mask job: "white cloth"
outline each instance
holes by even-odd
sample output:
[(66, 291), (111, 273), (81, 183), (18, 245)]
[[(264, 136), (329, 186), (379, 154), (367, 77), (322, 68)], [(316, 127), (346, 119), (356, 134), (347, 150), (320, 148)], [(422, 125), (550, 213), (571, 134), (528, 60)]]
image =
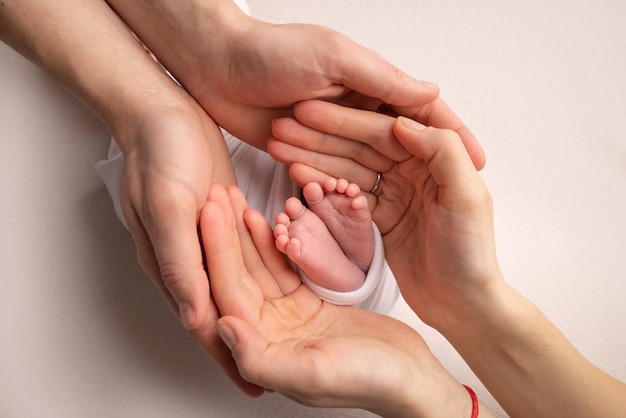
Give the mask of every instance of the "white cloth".
[(250, 15), (250, 11), (249, 6), (246, 0), (234, 0), (234, 1), (238, 6), (243, 11), (247, 14)]

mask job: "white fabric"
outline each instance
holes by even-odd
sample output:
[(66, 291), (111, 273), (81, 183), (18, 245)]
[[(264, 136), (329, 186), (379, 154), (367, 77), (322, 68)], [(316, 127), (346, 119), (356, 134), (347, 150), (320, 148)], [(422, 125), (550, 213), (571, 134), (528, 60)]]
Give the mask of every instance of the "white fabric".
[(107, 159), (96, 162), (95, 169), (104, 182), (113, 202), (115, 212), (118, 218), (127, 229), (128, 228), (123, 215), (120, 202), (120, 186), (124, 160), (120, 149), (114, 139), (112, 139), (108, 150)]
[(238, 6), (243, 11), (247, 14), (250, 15), (250, 11), (249, 6), (246, 0), (234, 0), (234, 1)]
[[(375, 223), (372, 223), (375, 237), (375, 245), (374, 256), (363, 285), (358, 289), (347, 292), (336, 291), (325, 288), (314, 283), (309, 278), (304, 272), (300, 272), (300, 278), (304, 284), (322, 299), (334, 304), (341, 305), (352, 305), (361, 304), (360, 307), (367, 306), (369, 311), (377, 307), (385, 306), (385, 300), (391, 300), (395, 301), (398, 296), (398, 290), (395, 285), (395, 281), (387, 264), (384, 257), (384, 250), (382, 237), (378, 228)], [(385, 286), (385, 283), (390, 281), (394, 286)]]
[(238, 139), (227, 132), (223, 132), (236, 176), (238, 187), (242, 190), (248, 201), (250, 207), (259, 210), (273, 227), (274, 223), (274, 217), (283, 210), (285, 201), (288, 197), (301, 195), (301, 189), (290, 179), (287, 166), (275, 161), (266, 153)]

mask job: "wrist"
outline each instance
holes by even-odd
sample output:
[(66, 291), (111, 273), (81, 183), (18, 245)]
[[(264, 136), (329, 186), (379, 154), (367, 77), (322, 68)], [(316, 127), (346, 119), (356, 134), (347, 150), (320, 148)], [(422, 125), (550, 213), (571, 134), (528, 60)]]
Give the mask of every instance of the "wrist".
[(509, 363), (509, 358), (517, 358), (526, 351), (526, 346), (535, 344), (534, 338), (541, 334), (534, 331), (543, 327), (546, 319), (535, 306), (509, 285), (501, 278), (493, 283), (488, 290), (484, 290), (482, 301), (478, 298), (469, 298), (459, 302), (459, 306), (451, 311), (445, 324), (437, 324), (436, 329), (447, 339), (479, 377), (483, 379), (482, 371), (501, 368), (503, 370)]
[(389, 391), (381, 390), (376, 392), (381, 398), (368, 400), (376, 405), (368, 410), (386, 418), (409, 418), (422, 417), (453, 418), (464, 417), (471, 418), (472, 412), (472, 400), (464, 386), (457, 381), (430, 352), (415, 351), (412, 356), (403, 359), (405, 378), (398, 377)]
[(159, 87), (153, 85), (147, 88), (139, 90), (131, 88), (116, 92), (114, 96), (118, 106), (108, 108), (102, 116), (111, 134), (115, 139), (124, 155), (128, 155), (139, 146), (138, 139), (147, 140), (153, 135), (143, 132), (151, 127), (160, 125), (159, 121), (176, 120), (179, 114), (188, 112), (190, 102), (183, 97), (188, 94), (178, 87), (168, 86)]
[(2, 16), (0, 35), (18, 51), (40, 66), (57, 81), (98, 114), (110, 130), (117, 134), (134, 121), (142, 118), (155, 103), (172, 103), (174, 95), (180, 97), (183, 90), (175, 85), (162, 69), (146, 52), (142, 44), (112, 10), (104, 2), (84, 2), (77, 4), (61, 1), (45, 3), (30, 1), (19, 7), (9, 7), (6, 16)]
[(165, 120), (173, 118), (178, 112), (187, 112), (196, 105), (187, 92), (183, 89), (167, 74), (162, 66), (149, 56), (138, 40), (128, 62), (113, 66), (97, 80), (86, 80), (85, 86), (82, 90), (87, 97), (87, 102), (103, 120), (125, 154), (132, 146), (131, 140), (142, 127), (158, 119)]
[(505, 280), (498, 269), (490, 277), (480, 281), (480, 284), (471, 284), (462, 289), (455, 289), (446, 293), (437, 303), (436, 314), (428, 316), (428, 324), (437, 330), (449, 339), (468, 334), (474, 335), (481, 334), (495, 326), (506, 317), (505, 313), (512, 307), (512, 302), (518, 299), (518, 294)]
[(234, 32), (254, 19), (248, 16), (231, 0), (195, 0), (182, 2), (173, 0), (139, 0), (131, 2), (124, 0), (107, 0), (111, 6), (150, 49), (170, 72), (189, 90), (191, 85), (199, 85), (216, 70), (227, 64), (224, 60), (227, 45)]
[(432, 387), (428, 388), (428, 395), (424, 396), (424, 389), (419, 393), (414, 393), (410, 394), (411, 398), (406, 398), (406, 401), (397, 403), (395, 409), (390, 411), (371, 410), (374, 412), (386, 418), (413, 418), (417, 417), (430, 418), (457, 418), (461, 417), (472, 418), (472, 400), (463, 386), (457, 382), (453, 382), (453, 385), (434, 395)]

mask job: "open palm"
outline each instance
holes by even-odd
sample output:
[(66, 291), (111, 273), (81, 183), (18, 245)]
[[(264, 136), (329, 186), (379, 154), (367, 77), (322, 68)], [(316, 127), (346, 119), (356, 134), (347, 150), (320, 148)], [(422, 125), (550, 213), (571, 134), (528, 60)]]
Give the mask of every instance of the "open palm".
[(328, 176), (345, 178), (360, 185), (365, 192), (372, 187), (377, 172), (382, 172), (382, 181), (376, 195), (367, 193), (373, 218), (383, 235), (387, 261), (399, 283), (403, 296), (423, 321), (432, 324), (443, 318), (450, 305), (457, 302), (464, 289), (478, 288), (499, 270), (495, 256), (490, 195), (481, 179), (460, 135), (452, 130), (431, 128), (407, 134), (395, 117), (356, 109), (349, 109), (323, 102), (299, 103), (295, 119), (283, 119), (274, 124), (275, 139), (268, 145), (271, 155), (291, 165), (290, 172), (295, 181), (301, 185), (311, 182), (323, 183)]
[(208, 264), (213, 295), (222, 317), (218, 323), (218, 330), (231, 349), (242, 377), (250, 382), (284, 394), (306, 404), (316, 406), (357, 407), (378, 411), (383, 400), (396, 399), (394, 408), (404, 408), (404, 391), (399, 389), (399, 382), (411, 390), (413, 396), (428, 395), (440, 386), (425, 384), (434, 374), (445, 379), (451, 379), (430, 352), (421, 337), (406, 325), (389, 317), (345, 306), (336, 306), (322, 301), (305, 287), (280, 253), (274, 248), (272, 231), (260, 213), (247, 209), (244, 197), (237, 188), (224, 189), (215, 184), (201, 216), (201, 226), (205, 251), (211, 254)]

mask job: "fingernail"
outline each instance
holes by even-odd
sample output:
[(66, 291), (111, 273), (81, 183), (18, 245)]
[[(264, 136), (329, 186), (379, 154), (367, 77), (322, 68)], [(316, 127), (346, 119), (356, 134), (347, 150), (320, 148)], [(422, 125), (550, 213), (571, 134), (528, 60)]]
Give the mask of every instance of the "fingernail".
[(195, 321), (196, 317), (195, 311), (189, 303), (183, 303), (179, 305), (179, 313), (181, 321), (186, 328), (189, 328), (194, 321)]
[(433, 83), (426, 81), (421, 81), (422, 87), (426, 89), (435, 90), (439, 90), (439, 86)]
[(218, 321), (217, 325), (217, 329), (218, 333), (223, 341), (231, 351), (237, 343), (237, 339), (231, 328), (224, 324)]
[(400, 116), (402, 117), (399, 117), (401, 124), (408, 129), (420, 131), (426, 129), (426, 126), (425, 126), (418, 122), (412, 119), (404, 117)]

